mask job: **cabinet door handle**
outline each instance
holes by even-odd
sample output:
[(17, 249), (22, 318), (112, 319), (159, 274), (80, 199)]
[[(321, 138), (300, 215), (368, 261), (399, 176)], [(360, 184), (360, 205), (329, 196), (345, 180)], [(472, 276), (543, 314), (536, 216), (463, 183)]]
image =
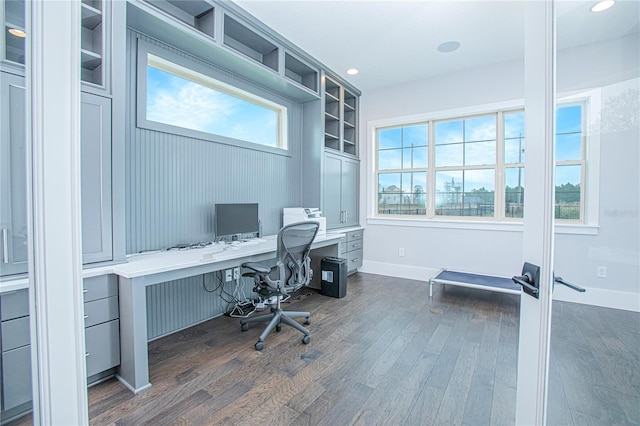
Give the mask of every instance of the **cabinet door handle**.
[(88, 315), (84, 315), (84, 318), (85, 320), (88, 319), (89, 316)]
[(345, 210), (344, 213), (346, 214), (344, 215), (345, 217), (344, 221), (345, 223), (348, 222), (348, 211)]
[(8, 229), (4, 228), (3, 230), (2, 228), (2, 237), (3, 243), (2, 241), (3, 247), (3, 263), (7, 264), (8, 262), (9, 264), (8, 249)]
[(90, 355), (90, 353), (86, 352), (85, 355), (85, 357), (89, 357)]
[(88, 289), (83, 289), (83, 293), (88, 293)]
[(355, 258), (351, 260), (353, 261), (351, 262), (357, 262), (361, 259), (357, 258)]

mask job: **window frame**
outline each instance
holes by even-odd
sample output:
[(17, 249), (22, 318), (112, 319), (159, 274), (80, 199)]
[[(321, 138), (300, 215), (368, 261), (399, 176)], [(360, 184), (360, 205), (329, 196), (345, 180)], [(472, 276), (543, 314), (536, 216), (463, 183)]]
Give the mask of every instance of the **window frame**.
[[(522, 231), (523, 218), (508, 218), (505, 213), (505, 169), (514, 168), (525, 163), (504, 163), (504, 114), (524, 110), (524, 99), (509, 101), (440, 111), (372, 121), (367, 122), (368, 147), (368, 161), (372, 183), (367, 189), (368, 224), (464, 229)], [(451, 216), (434, 216), (435, 186), (434, 125), (435, 121), (462, 119), (474, 116), (488, 115), (497, 112), (497, 137), (495, 173), (495, 213), (493, 217)], [(427, 214), (423, 216), (411, 215), (384, 215), (378, 213), (378, 166), (377, 129), (409, 126), (425, 122), (429, 127), (427, 186), (428, 197), (427, 204)], [(582, 121), (581, 198), (581, 220), (556, 220), (556, 229), (558, 233), (597, 235), (599, 219), (599, 164), (600, 138), (598, 122), (601, 102), (600, 88), (566, 93), (558, 96), (557, 106), (562, 106), (580, 103), (583, 107)]]
[[(142, 40), (138, 39), (137, 59), (136, 92), (136, 126), (140, 128), (172, 134), (266, 152), (287, 156), (291, 156), (288, 135), (290, 130), (288, 116), (292, 105), (283, 99), (259, 89), (251, 84), (213, 66), (209, 66)], [(147, 70), (150, 56), (157, 63), (167, 66), (158, 69), (220, 92), (274, 111), (277, 115), (277, 146), (272, 146), (179, 126), (147, 119)]]

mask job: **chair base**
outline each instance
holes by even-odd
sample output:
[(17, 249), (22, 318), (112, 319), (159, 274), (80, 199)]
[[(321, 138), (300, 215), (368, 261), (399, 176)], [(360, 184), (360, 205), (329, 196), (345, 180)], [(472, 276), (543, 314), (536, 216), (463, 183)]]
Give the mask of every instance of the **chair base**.
[(305, 324), (310, 324), (310, 312), (294, 311), (285, 311), (278, 307), (275, 308), (271, 308), (271, 313), (254, 317), (247, 318), (241, 320), (241, 331), (248, 331), (248, 323), (269, 321), (269, 323), (258, 339), (255, 345), (256, 350), (262, 350), (264, 341), (268, 335), (274, 328), (279, 332), (281, 328), (281, 324), (289, 325), (304, 334), (302, 342), (307, 345), (310, 341), (309, 330), (304, 327), (300, 324), (291, 318), (305, 317)]

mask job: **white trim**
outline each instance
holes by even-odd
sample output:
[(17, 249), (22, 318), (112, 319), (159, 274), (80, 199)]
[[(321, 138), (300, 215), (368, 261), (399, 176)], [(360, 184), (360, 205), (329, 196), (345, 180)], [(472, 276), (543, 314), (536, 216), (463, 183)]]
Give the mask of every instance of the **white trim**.
[[(487, 231), (518, 232), (523, 232), (524, 226), (522, 222), (508, 221), (468, 220), (428, 220), (416, 217), (367, 217), (366, 220), (367, 225), (399, 226), (425, 228), (454, 229), (461, 229)], [(555, 234), (586, 235), (598, 235), (599, 230), (599, 226), (595, 226), (579, 224), (558, 224), (556, 221), (555, 228)]]
[(27, 2), (26, 17), (28, 34), (27, 51), (27, 141), (30, 170), (28, 174), (29, 274), (31, 278), (30, 299), (30, 312), (34, 424), (88, 424), (88, 411), (84, 338), (80, 185), (80, 27), (81, 15), (80, 0), (65, 2)]
[(358, 268), (359, 272), (381, 275), (406, 279), (424, 281), (427, 285), (429, 279), (437, 274), (441, 270), (437, 268), (432, 268), (418, 267), (406, 265), (388, 263), (364, 260), (362, 266)]
[(556, 285), (553, 296), (554, 301), (561, 301), (594, 306), (608, 308), (617, 309), (635, 312), (640, 312), (640, 297), (637, 293), (609, 290), (598, 288), (585, 288), (587, 292), (581, 293), (568, 289), (561, 285)]

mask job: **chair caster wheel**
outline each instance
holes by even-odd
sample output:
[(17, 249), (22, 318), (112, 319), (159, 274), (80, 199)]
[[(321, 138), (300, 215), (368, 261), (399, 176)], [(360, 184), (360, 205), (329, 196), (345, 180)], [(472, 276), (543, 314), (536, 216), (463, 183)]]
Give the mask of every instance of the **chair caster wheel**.
[(305, 318), (304, 324), (307, 325), (311, 324), (311, 320), (310, 317), (306, 317), (308, 318)]
[(261, 351), (262, 350), (264, 346), (263, 342), (259, 341), (255, 343), (255, 348), (257, 351)]
[(279, 323), (275, 328), (276, 332), (280, 332), (282, 328), (282, 327)]
[(246, 332), (249, 328), (248, 324), (241, 324), (241, 330), (242, 332)]
[(310, 337), (309, 335), (305, 335), (302, 339), (302, 343), (306, 345), (307, 343), (308, 345), (310, 341)]

